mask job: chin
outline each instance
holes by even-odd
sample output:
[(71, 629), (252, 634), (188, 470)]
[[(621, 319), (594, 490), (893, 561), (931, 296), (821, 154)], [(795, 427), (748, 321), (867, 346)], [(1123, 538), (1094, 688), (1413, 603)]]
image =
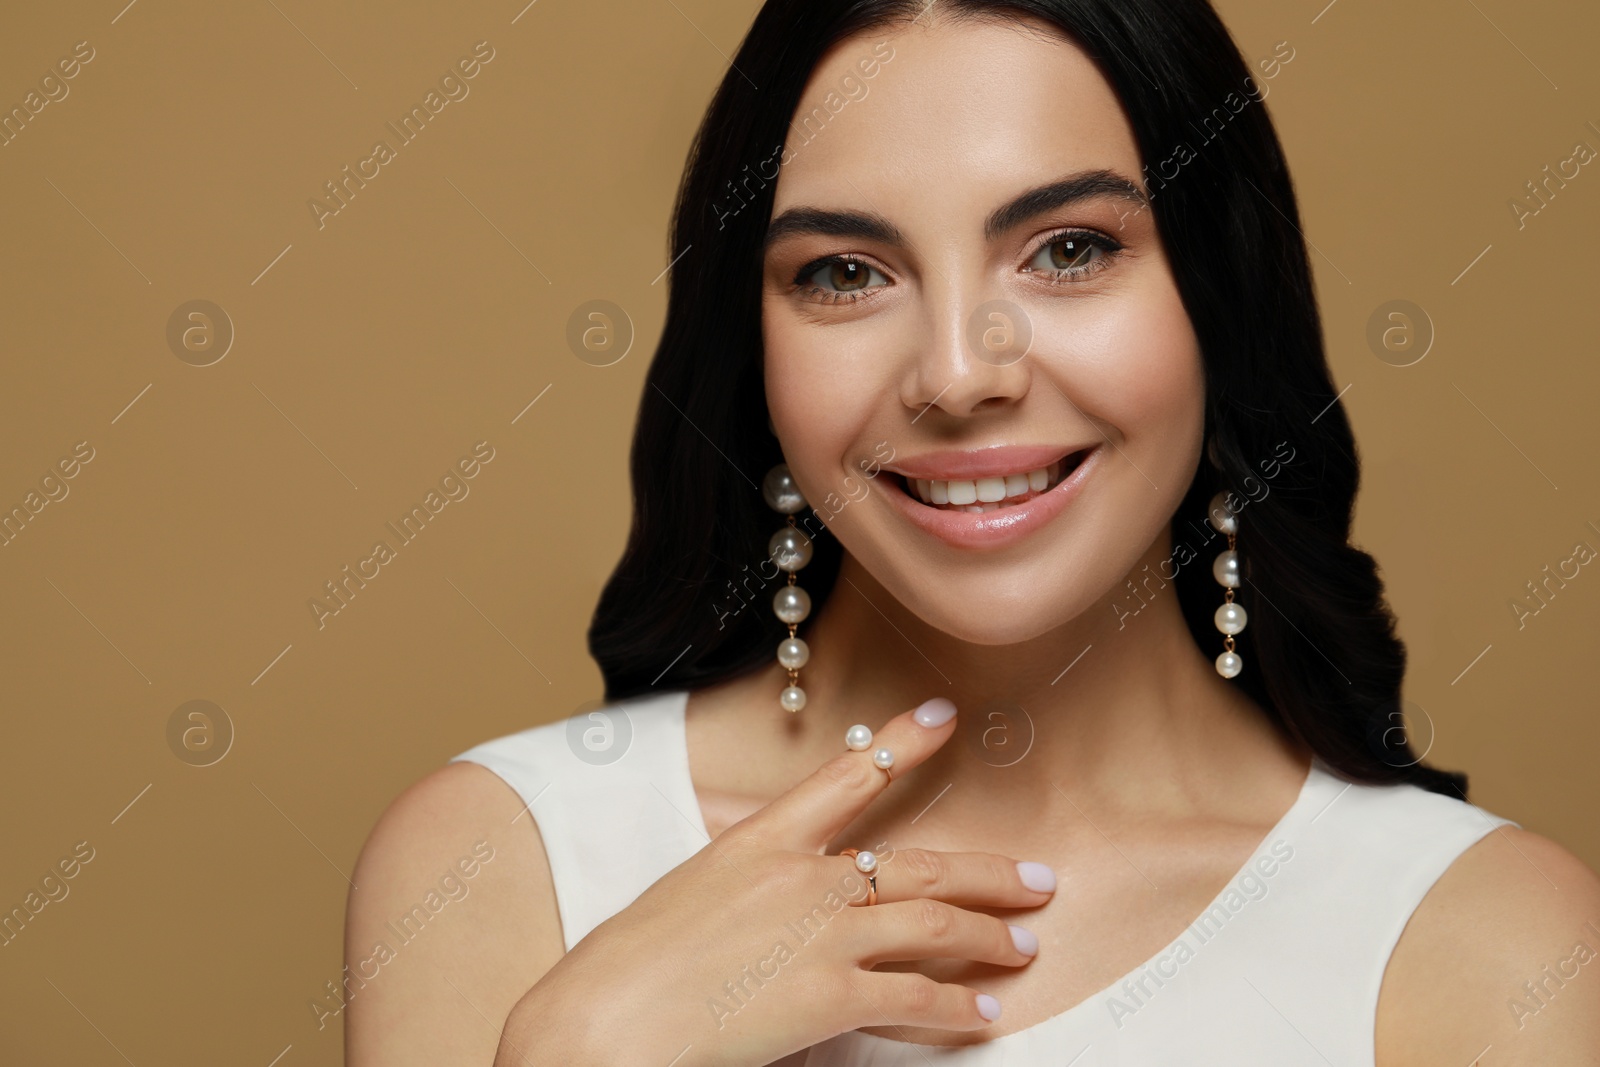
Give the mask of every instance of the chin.
[(1095, 599), (1088, 592), (1071, 584), (1054, 589), (1035, 583), (1011, 595), (984, 595), (980, 603), (967, 595), (955, 595), (954, 588), (946, 598), (927, 588), (932, 583), (925, 581), (907, 597), (900, 598), (907, 610), (932, 627), (970, 645), (1020, 645), (1061, 627), (1092, 608)]
[(1007, 646), (1021, 644), (1043, 635), (1070, 621), (1071, 617), (1019, 614), (1004, 614), (987, 611), (975, 615), (964, 605), (940, 604), (934, 612), (916, 612), (924, 622), (961, 641), (978, 646)]

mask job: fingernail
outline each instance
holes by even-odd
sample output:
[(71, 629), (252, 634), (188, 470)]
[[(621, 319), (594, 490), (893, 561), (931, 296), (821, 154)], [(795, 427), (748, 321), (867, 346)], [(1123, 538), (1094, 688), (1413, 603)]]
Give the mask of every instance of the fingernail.
[(1008, 924), (1014, 944), (1019, 952), (1030, 957), (1036, 955), (1039, 947), (1039, 942), (1037, 937), (1032, 931), (1016, 925)]
[(1001, 1008), (997, 999), (987, 994), (977, 994), (976, 999), (976, 1004), (979, 1014), (987, 1021), (994, 1021), (998, 1019), (1001, 1013)]
[(925, 702), (915, 710), (913, 717), (922, 727), (933, 728), (946, 724), (956, 713), (956, 706), (947, 698), (934, 698)]
[(1023, 861), (1016, 864), (1020, 879), (1027, 889), (1039, 892), (1051, 892), (1056, 888), (1057, 880), (1054, 871), (1045, 864), (1029, 861)]

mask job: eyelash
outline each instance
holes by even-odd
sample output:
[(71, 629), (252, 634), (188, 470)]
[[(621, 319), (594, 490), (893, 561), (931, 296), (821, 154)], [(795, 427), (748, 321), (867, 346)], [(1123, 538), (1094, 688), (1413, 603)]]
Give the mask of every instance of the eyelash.
[(1100, 248), (1104, 254), (1091, 261), (1090, 265), (1080, 268), (1053, 268), (1040, 271), (1028, 267), (1028, 273), (1043, 274), (1047, 284), (1055, 285), (1075, 283), (1110, 266), (1113, 260), (1121, 251), (1123, 246), (1111, 238), (1093, 231), (1070, 228), (1049, 235), (1035, 247), (1029, 257), (1030, 261), (1042, 251), (1065, 240), (1082, 240), (1094, 247)]
[[(1123, 246), (1111, 238), (1093, 231), (1069, 228), (1051, 234), (1034, 246), (1028, 257), (1029, 262), (1045, 249), (1064, 240), (1083, 240), (1105, 253), (1083, 268), (1024, 269), (1027, 273), (1042, 275), (1045, 283), (1053, 286), (1075, 283), (1110, 266), (1113, 258), (1121, 252)], [(846, 254), (823, 257), (808, 263), (797, 272), (792, 283), (796, 287), (796, 294), (826, 304), (855, 303), (880, 285), (849, 292), (832, 290), (816, 285), (807, 286), (805, 282), (823, 268), (838, 265), (856, 265), (871, 270), (877, 269), (864, 259)]]
[(851, 303), (862, 298), (870, 289), (847, 292), (835, 291), (816, 285), (807, 286), (805, 282), (823, 268), (835, 265), (854, 265), (863, 267), (870, 271), (874, 269), (871, 264), (861, 258), (847, 255), (832, 255), (809, 262), (798, 271), (792, 283), (797, 287), (796, 294), (812, 300), (811, 294), (816, 294), (819, 299), (813, 301), (828, 304)]

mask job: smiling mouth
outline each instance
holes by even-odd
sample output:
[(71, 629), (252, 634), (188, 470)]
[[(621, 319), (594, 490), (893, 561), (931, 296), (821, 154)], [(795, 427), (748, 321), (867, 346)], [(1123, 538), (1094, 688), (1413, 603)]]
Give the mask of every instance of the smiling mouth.
[(936, 510), (975, 513), (998, 511), (1026, 503), (1054, 489), (1094, 450), (1090, 447), (1082, 449), (1040, 468), (997, 476), (972, 479), (930, 479), (910, 478), (895, 472), (900, 487), (911, 499)]

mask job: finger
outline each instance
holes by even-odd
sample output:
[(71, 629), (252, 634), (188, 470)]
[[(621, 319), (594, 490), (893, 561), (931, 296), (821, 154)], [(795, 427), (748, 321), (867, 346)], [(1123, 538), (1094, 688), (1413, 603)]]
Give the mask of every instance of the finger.
[[(910, 848), (876, 853), (877, 901), (881, 904), (927, 897), (958, 905), (977, 905), (1008, 908), (1037, 907), (1049, 900), (1057, 885), (1054, 873), (1045, 865), (1032, 862), (1020, 863), (1005, 856), (983, 852), (950, 852)], [(841, 857), (842, 863), (854, 865), (852, 857)]]
[(1030, 930), (1007, 923), (998, 917), (971, 911), (937, 900), (922, 899), (877, 906), (853, 913), (849, 929), (853, 951), (864, 968), (883, 962), (942, 958), (959, 959), (1015, 967), (1029, 963), (1038, 952), (1038, 939)]
[[(746, 821), (766, 838), (800, 851), (819, 852), (897, 778), (924, 761), (955, 732), (955, 707), (945, 698), (933, 698), (912, 711), (895, 716), (874, 735), (871, 745), (864, 751), (846, 750), (822, 764), (818, 769)], [(893, 764), (888, 773), (874, 764), (874, 754), (885, 747), (893, 755)]]
[(959, 984), (938, 982), (925, 975), (914, 972), (865, 972), (853, 981), (871, 1006), (871, 1016), (860, 1026), (883, 1025), (912, 1025), (962, 1031), (981, 1029), (1000, 1017), (1000, 1005), (995, 998)]

